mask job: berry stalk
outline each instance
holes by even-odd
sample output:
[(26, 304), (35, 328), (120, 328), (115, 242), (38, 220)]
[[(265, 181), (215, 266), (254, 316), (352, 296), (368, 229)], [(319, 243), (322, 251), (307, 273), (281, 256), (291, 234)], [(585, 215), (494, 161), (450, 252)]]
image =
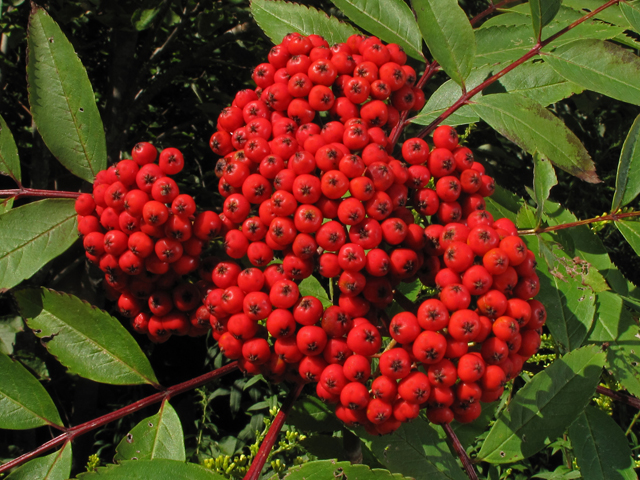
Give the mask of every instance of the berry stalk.
[(452, 444), (454, 449), (458, 455), (462, 463), (464, 469), (468, 477), (472, 480), (478, 480), (478, 477), (470, 459), (455, 433), (450, 424), (444, 424), (442, 426)]
[(237, 362), (233, 362), (225, 366), (182, 383), (175, 385), (120, 409), (77, 426), (67, 428), (64, 433), (52, 439), (34, 450), (23, 455), (0, 466), (0, 475), (62, 444), (73, 440), (99, 427), (138, 411), (146, 407), (169, 399), (177, 395), (199, 387), (211, 381), (234, 371), (238, 368)]

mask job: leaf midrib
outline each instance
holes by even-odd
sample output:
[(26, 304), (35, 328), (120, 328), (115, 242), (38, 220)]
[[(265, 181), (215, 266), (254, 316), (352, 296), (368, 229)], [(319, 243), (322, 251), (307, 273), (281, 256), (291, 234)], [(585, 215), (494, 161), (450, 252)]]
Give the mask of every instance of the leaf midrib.
[[(125, 366), (129, 371), (146, 380), (146, 383), (153, 385), (154, 383), (147, 376), (140, 372), (139, 372), (130, 365), (93, 339), (66, 322), (49, 310), (45, 310), (44, 305), (42, 311), (38, 316), (42, 315), (42, 312), (46, 312), (63, 325), (72, 330), (75, 334), (83, 339), (82, 342), (88, 342), (98, 347), (110, 357), (115, 359), (118, 362)], [(30, 323), (28, 319), (26, 323)]]

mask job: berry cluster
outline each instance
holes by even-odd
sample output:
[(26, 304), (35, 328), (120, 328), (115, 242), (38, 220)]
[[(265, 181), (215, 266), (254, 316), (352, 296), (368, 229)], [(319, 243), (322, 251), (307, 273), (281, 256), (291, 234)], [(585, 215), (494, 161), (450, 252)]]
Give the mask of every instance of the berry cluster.
[(196, 203), (190, 195), (180, 193), (178, 185), (171, 177), (183, 170), (184, 160), (182, 153), (174, 148), (165, 148), (159, 156), (155, 146), (142, 141), (132, 150), (132, 159), (123, 160), (108, 169), (98, 173), (93, 186), (93, 194), (80, 194), (74, 206), (79, 216), (78, 229), (82, 236), (87, 258), (105, 272), (104, 285), (109, 298), (116, 300), (120, 314), (131, 319), (133, 328), (138, 332), (147, 334), (156, 343), (165, 342), (172, 334), (197, 336), (207, 334), (210, 327), (208, 313), (202, 306), (203, 287), (183, 280), (185, 275), (198, 270), (203, 246), (219, 234), (221, 223), (219, 214), (207, 210), (196, 215)]
[[(169, 177), (182, 167), (182, 156), (174, 149), (164, 149), (156, 166), (156, 150), (147, 143), (137, 145), (132, 156), (97, 177), (93, 196), (82, 195), (77, 205), (87, 256), (104, 270), (107, 289), (118, 291), (120, 312), (132, 318), (134, 327), (156, 341), (165, 341), (172, 333), (199, 335), (210, 329), (222, 352), (249, 374), (261, 373), (274, 381), (316, 382), (317, 396), (336, 405), (336, 415), (348, 425), (362, 425), (374, 434), (390, 433), (424, 409), (433, 423), (470, 422), (481, 413), (480, 403), (496, 400), (527, 359), (537, 351), (546, 311), (534, 298), (539, 288), (534, 258), (508, 219), (493, 220), (483, 200), (494, 192), (494, 182), (468, 148), (459, 145), (456, 130), (444, 125), (435, 130), (431, 145), (419, 138), (407, 139), (394, 159), (391, 130), (407, 110), (419, 110), (425, 102), (423, 92), (414, 86), (416, 76), (400, 46), (356, 35), (331, 48), (321, 36), (290, 34), (269, 53), (269, 61), (253, 70), (257, 89), (238, 92), (231, 106), (223, 110), (209, 145), (220, 156), (215, 169), (223, 202), (222, 213), (196, 211), (195, 203)], [(394, 299), (398, 285), (418, 280), (438, 293), (411, 312), (398, 313), (389, 321), (384, 311)], [(325, 309), (319, 298), (300, 294), (299, 282), (316, 272), (337, 283), (336, 304)], [(207, 242), (221, 237), (227, 259), (199, 259)], [(181, 278), (197, 269), (201, 279), (196, 285)], [(383, 336), (392, 338), (382, 352)]]

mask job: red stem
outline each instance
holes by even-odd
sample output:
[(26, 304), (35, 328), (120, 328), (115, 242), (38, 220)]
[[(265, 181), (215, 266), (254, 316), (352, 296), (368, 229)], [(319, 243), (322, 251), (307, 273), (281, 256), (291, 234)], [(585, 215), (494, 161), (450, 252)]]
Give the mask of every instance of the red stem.
[(472, 480), (478, 480), (477, 474), (473, 467), (472, 463), (470, 459), (450, 425), (451, 424), (444, 424), (442, 426), (453, 445), (454, 449), (458, 455), (462, 463), (464, 469), (468, 477)]
[(535, 229), (526, 229), (517, 231), (519, 235), (528, 235), (537, 234), (555, 231), (573, 227), (583, 225), (604, 221), (616, 221), (625, 218), (640, 216), (640, 211), (634, 211), (636, 212), (618, 213), (614, 213), (602, 216), (574, 222), (562, 224)]
[(427, 135), (432, 131), (443, 121), (460, 108), (468, 103), (471, 98), (502, 77), (517, 67), (540, 53), (541, 49), (559, 37), (585, 21), (591, 18), (610, 6), (618, 3), (622, 0), (609, 0), (607, 3), (587, 14), (543, 41), (539, 41), (531, 50), (513, 63), (483, 82), (473, 89), (468, 92), (464, 92), (456, 102), (419, 133), (417, 137), (421, 138)]
[(595, 389), (597, 393), (607, 396), (615, 400), (633, 407), (640, 410), (640, 399), (633, 396), (611, 390), (605, 387), (599, 386)]
[(305, 384), (300, 382), (290, 392), (270, 427), (249, 469), (244, 477), (244, 480), (258, 480), (270, 452), (274, 445), (283, 426), (287, 416), (295, 402), (299, 396)]
[(474, 17), (470, 20), (471, 25), (475, 25), (479, 21), (485, 17), (489, 15), (499, 8), (509, 3), (513, 3), (518, 0), (504, 0), (496, 4), (493, 4), (488, 8)]
[(155, 394), (115, 411), (77, 426), (68, 428), (64, 433), (52, 439), (34, 450), (23, 455), (0, 466), (0, 473), (3, 473), (28, 461), (55, 447), (68, 441), (72, 441), (76, 438), (112, 421), (119, 419), (153, 404), (169, 399), (177, 395), (201, 386), (211, 381), (234, 371), (238, 368), (237, 362), (233, 362), (225, 366), (185, 382), (175, 385)]
[(6, 197), (17, 199), (23, 197), (33, 197), (56, 198), (76, 198), (80, 196), (81, 192), (74, 192), (50, 190), (46, 190), (34, 189), (22, 187), (17, 189), (0, 190), (0, 198), (8, 198)]

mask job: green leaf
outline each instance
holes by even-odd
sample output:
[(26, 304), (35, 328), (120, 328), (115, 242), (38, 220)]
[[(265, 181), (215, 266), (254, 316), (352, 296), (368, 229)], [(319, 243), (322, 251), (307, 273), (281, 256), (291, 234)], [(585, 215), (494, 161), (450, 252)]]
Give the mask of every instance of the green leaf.
[(511, 463), (533, 455), (543, 448), (548, 440), (552, 441), (559, 437), (578, 416), (586, 406), (594, 393), (604, 364), (604, 354), (598, 346), (589, 345), (574, 351), (557, 360), (547, 368), (533, 377), (531, 381), (518, 391), (511, 401), (508, 410), (503, 411), (490, 431), (478, 455), (478, 459), (492, 463)]
[[(524, 18), (522, 24), (512, 25), (497, 25), (487, 28), (476, 29), (477, 54), (475, 61), (475, 66), (499, 62), (513, 62), (528, 52), (536, 43), (532, 34), (529, 22), (523, 14)], [(604, 40), (614, 38), (624, 33), (624, 28), (616, 27), (598, 22), (584, 22), (556, 39), (544, 48), (543, 52), (549, 51), (560, 46), (573, 42), (574, 40), (587, 38)], [(544, 28), (544, 37), (549, 37), (558, 32), (572, 22), (568, 19), (562, 22), (553, 22)]]
[(320, 300), (324, 307), (327, 308), (333, 304), (330, 300), (326, 291), (317, 279), (313, 276), (309, 276), (301, 281), (298, 287), (299, 287), (300, 296), (312, 296)]
[(5, 213), (11, 210), (13, 206), (14, 200), (14, 198), (7, 198), (3, 199), (0, 199), (0, 215)]
[(148, 360), (137, 343), (119, 321), (105, 312), (73, 296), (46, 289), (31, 288), (13, 292), (21, 314), (26, 319), (27, 324), (43, 342), (48, 351), (72, 372), (89, 379), (99, 382), (116, 385), (140, 384), (145, 383), (156, 386), (158, 382)]
[(287, 418), (287, 423), (294, 426), (300, 430), (307, 432), (331, 432), (342, 429), (342, 425), (337, 419), (333, 410), (326, 405), (318, 398), (314, 396), (305, 396), (297, 400), (294, 405)]
[(151, 8), (149, 9), (137, 9), (133, 14), (131, 20), (132, 24), (136, 30), (141, 31), (145, 30), (151, 26), (161, 12), (163, 8)]
[[(545, 63), (537, 62), (526, 62), (506, 74), (494, 85), (503, 87), (507, 92), (512, 93), (519, 94), (546, 106), (555, 103), (576, 93), (582, 92), (582, 88), (572, 83), (568, 82), (554, 71), (550, 66)], [(493, 93), (491, 86), (485, 90), (485, 94)], [(500, 70), (496, 68), (496, 72)]]
[(536, 152), (533, 157), (534, 163), (534, 199), (537, 205), (536, 214), (536, 226), (540, 225), (544, 208), (544, 202), (548, 199), (551, 188), (558, 183), (553, 166), (548, 160), (544, 158)]
[(183, 431), (179, 417), (168, 401), (164, 401), (158, 413), (141, 421), (122, 439), (116, 448), (115, 463), (124, 460), (142, 460), (165, 459), (181, 461), (186, 461)]
[(596, 407), (589, 406), (579, 416), (569, 429), (569, 434), (576, 459), (584, 480), (632, 480), (638, 478), (634, 470), (634, 464), (628, 442), (622, 430), (611, 417)]
[(616, 180), (616, 188), (612, 204), (612, 211), (616, 211), (620, 208), (628, 204), (635, 199), (640, 192), (640, 144), (638, 141), (640, 137), (640, 115), (638, 115), (628, 133), (623, 145), (618, 166)]
[(490, 197), (486, 197), (487, 210), (491, 212), (496, 218), (504, 217), (516, 222), (516, 216), (521, 207), (523, 200), (511, 192), (497, 185), (494, 194)]
[(331, 0), (349, 19), (372, 35), (376, 36), (388, 43), (396, 43), (403, 47), (407, 55), (420, 61), (426, 62), (422, 51), (422, 37), (414, 16), (408, 5), (403, 0)]
[(482, 410), (480, 415), (477, 419), (470, 423), (463, 424), (456, 421), (452, 422), (451, 426), (464, 448), (472, 446), (486, 429), (493, 419), (497, 408), (501, 401), (496, 401), (488, 404), (482, 404)]
[(537, 151), (543, 156), (560, 168), (577, 177), (590, 183), (596, 183), (600, 181), (595, 172), (595, 166), (587, 151), (576, 136), (556, 117), (538, 103), (521, 95), (511, 94), (495, 94), (476, 99), (471, 107), (482, 119), (501, 134), (531, 154)]
[[(616, 25), (626, 28), (630, 27), (622, 12), (619, 5), (612, 5), (598, 13), (594, 18)], [(581, 15), (591, 12), (606, 3), (606, 0), (563, 0), (564, 6), (578, 10)]]
[(60, 416), (52, 400), (42, 385), (19, 362), (11, 360), (8, 356), (0, 353), (0, 428), (21, 430), (33, 428), (43, 425), (54, 425), (63, 426)]
[(224, 480), (227, 478), (211, 470), (197, 464), (165, 459), (157, 459), (155, 460), (146, 460), (124, 461), (119, 464), (111, 464), (104, 467), (99, 467), (96, 472), (82, 473), (76, 478), (84, 480), (104, 479), (109, 480)]
[(42, 8), (36, 7), (31, 15), (28, 30), (28, 51), (27, 74), (30, 109), (39, 132), (47, 146), (58, 160), (75, 175), (92, 183), (97, 172), (106, 168), (106, 144), (104, 131), (94, 95), (87, 73), (71, 44), (55, 22)]
[(0, 317), (0, 354), (11, 355), (14, 349), (13, 346), (15, 339), (17, 333), (24, 331), (24, 325), (22, 319), (18, 316), (14, 316), (6, 316)]
[(553, 312), (547, 319), (547, 326), (555, 341), (568, 351), (578, 348), (584, 341), (593, 322), (596, 307), (595, 302), (596, 296), (592, 289), (585, 285), (579, 265), (560, 248), (555, 248), (547, 242), (553, 237), (546, 235), (540, 235), (537, 242), (527, 239), (528, 246), (544, 264), (538, 264), (538, 271), (540, 282), (540, 290), (537, 299), (543, 303), (549, 312)]
[[(460, 98), (463, 92), (460, 86), (452, 80), (448, 80), (435, 91), (430, 97), (420, 113), (415, 117), (410, 119), (411, 122), (422, 125), (428, 125)], [(474, 123), (478, 122), (479, 118), (471, 109), (467, 104), (459, 109), (446, 119), (446, 124), (452, 126)], [(479, 85), (485, 80), (491, 76), (496, 66), (485, 66), (472, 70), (467, 80), (467, 88), (472, 89)]]
[(620, 4), (621, 11), (625, 18), (631, 26), (635, 31), (636, 33), (640, 32), (640, 5), (636, 2), (632, 3), (622, 2)]
[[(315, 480), (342, 479), (381, 480), (391, 480), (395, 479), (400, 480), (406, 478), (399, 474), (393, 474), (387, 470), (375, 469), (371, 469), (366, 465), (350, 464), (350, 462), (337, 462), (334, 460), (321, 460), (308, 462), (292, 468), (287, 471), (284, 478), (288, 480)], [(276, 475), (270, 478), (275, 480), (280, 477)]]
[(411, 283), (406, 283), (404, 282), (397, 286), (397, 290), (406, 296), (409, 300), (414, 301), (416, 300), (421, 290), (422, 284), (419, 279)]
[(530, 229), (536, 227), (536, 218), (535, 213), (532, 207), (527, 204), (523, 204), (517, 215), (516, 220), (516, 226), (520, 229)]
[(459, 467), (451, 453), (445, 441), (439, 434), (440, 427), (435, 428), (427, 422), (419, 418), (409, 423), (405, 423), (392, 435), (380, 437), (368, 437), (362, 438), (380, 462), (390, 470), (408, 476), (433, 480), (463, 480), (467, 478)]
[(529, 2), (531, 14), (534, 37), (539, 39), (542, 31), (542, 28), (551, 22), (558, 12), (561, 6), (562, 0), (530, 0)]
[(600, 292), (597, 297), (597, 319), (594, 328), (589, 337), (590, 342), (608, 344), (607, 357), (608, 368), (616, 379), (631, 393), (636, 396), (640, 396), (640, 330), (629, 312), (625, 307), (621, 297), (611, 292)]
[(459, 85), (463, 85), (472, 68), (476, 51), (475, 37), (470, 23), (465, 13), (458, 4), (457, 0), (412, 0), (411, 4), (416, 14), (420, 30), (432, 56), (442, 67), (447, 74)]
[(544, 53), (544, 59), (561, 75), (568, 80), (585, 88), (631, 104), (640, 105), (640, 58), (627, 49), (605, 41), (589, 39), (585, 40), (579, 40), (560, 47), (553, 51)]
[(31, 203), (10, 211), (0, 216), (0, 288), (11, 288), (35, 274), (42, 266), (68, 249), (77, 239), (76, 227), (77, 217), (74, 207), (74, 199), (46, 199)]
[(636, 254), (640, 255), (640, 223), (632, 220), (620, 220), (615, 222), (615, 224), (618, 229), (636, 253)]
[(43, 457), (33, 459), (12, 472), (5, 480), (31, 480), (35, 479), (42, 480), (65, 480), (70, 477), (72, 462), (72, 449), (71, 442), (66, 442), (60, 450)]
[(21, 181), (21, 173), (20, 162), (17, 147), (13, 136), (6, 122), (2, 116), (0, 116), (0, 174), (10, 176), (19, 185)]
[(277, 0), (251, 0), (251, 13), (260, 27), (271, 40), (276, 44), (280, 43), (286, 34), (292, 32), (297, 32), (304, 35), (317, 34), (323, 36), (330, 44), (346, 42), (350, 35), (360, 33), (350, 25), (339, 21), (334, 17), (330, 17), (325, 13), (315, 8)]

